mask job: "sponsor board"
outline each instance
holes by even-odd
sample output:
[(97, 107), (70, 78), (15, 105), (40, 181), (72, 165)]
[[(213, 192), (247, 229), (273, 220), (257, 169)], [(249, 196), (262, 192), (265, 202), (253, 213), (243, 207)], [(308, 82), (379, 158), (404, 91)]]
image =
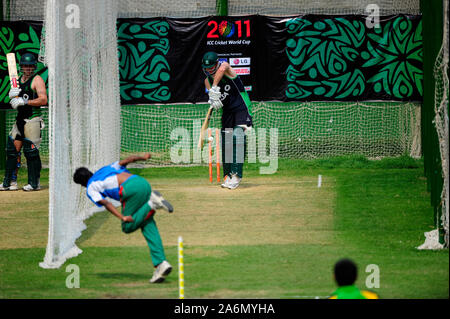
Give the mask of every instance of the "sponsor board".
[(238, 68), (233, 68), (234, 71), (239, 75), (250, 75), (250, 67), (242, 67)]
[(230, 58), (230, 62), (229, 62), (231, 66), (246, 66), (251, 64), (251, 58), (249, 57), (232, 57), (234, 58)]

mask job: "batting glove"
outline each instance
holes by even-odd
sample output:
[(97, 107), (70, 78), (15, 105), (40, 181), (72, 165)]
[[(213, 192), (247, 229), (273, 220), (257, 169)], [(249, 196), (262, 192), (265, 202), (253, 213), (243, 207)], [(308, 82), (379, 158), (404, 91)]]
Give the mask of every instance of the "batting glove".
[(21, 97), (16, 97), (18, 98), (13, 98), (10, 102), (11, 105), (13, 109), (17, 109), (19, 106), (26, 105), (28, 101), (27, 101)]
[(221, 95), (220, 90), (221, 89), (217, 86), (213, 86), (209, 91), (209, 99), (213, 101), (220, 100)]
[(18, 97), (21, 91), (22, 90), (18, 87), (14, 88), (14, 87), (10, 89), (9, 94), (9, 98), (12, 99)]
[(220, 100), (212, 101), (210, 99), (209, 104), (210, 102), (210, 107), (214, 109), (215, 110), (217, 110), (223, 107), (223, 105), (221, 101)]

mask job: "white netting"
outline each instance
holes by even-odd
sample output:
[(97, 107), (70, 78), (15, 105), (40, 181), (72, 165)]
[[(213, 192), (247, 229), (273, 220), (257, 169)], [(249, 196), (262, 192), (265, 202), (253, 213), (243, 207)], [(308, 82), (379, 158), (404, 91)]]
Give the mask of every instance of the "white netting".
[[(323, 102), (293, 103), (263, 102), (253, 102), (253, 109), (255, 132), (264, 127), (268, 131), (272, 128), (278, 128), (279, 156), (286, 158), (299, 158), (306, 159), (356, 154), (360, 154), (372, 158), (406, 155), (416, 158), (421, 156), (421, 119), (420, 115), (421, 103), (374, 102), (356, 103), (344, 102), (331, 104)], [(194, 162), (194, 156), (201, 125), (207, 111), (208, 105), (189, 105), (162, 105), (138, 106), (124, 105), (121, 109), (121, 158), (140, 152), (151, 151), (152, 157), (146, 164), (158, 166), (194, 164), (205, 163), (203, 159), (199, 162)], [(189, 163), (173, 162), (170, 155), (179, 145), (183, 131), (190, 140), (184, 139), (183, 149), (191, 154)], [(43, 132), (43, 140), (40, 148), (44, 165), (48, 164), (47, 126)], [(220, 113), (213, 115), (210, 127), (221, 128)], [(15, 119), (15, 111), (7, 112), (7, 126), (11, 127)], [(48, 114), (44, 109), (43, 117), (47, 124)]]
[(437, 229), (432, 231), (424, 233), (425, 237), (426, 238), (424, 243), (418, 247), (417, 248), (417, 249), (422, 250), (438, 250), (444, 248), (444, 247), (439, 241), (439, 230)]
[(442, 216), (441, 221), (444, 229), (446, 246), (448, 247), (449, 243), (449, 79), (448, 74), (449, 52), (449, 19), (448, 21), (449, 8), (448, 1), (443, 0), (443, 35), (442, 46), (435, 62), (434, 70), (435, 84), (435, 122), (438, 137), (441, 157), (443, 181), (444, 181), (441, 197), (442, 209)]
[(409, 155), (413, 157), (420, 157), (420, 103), (391, 103), (387, 102), (373, 103), (338, 102), (334, 103), (323, 102), (291, 103), (278, 104), (265, 102), (254, 104), (254, 121), (256, 127), (278, 128), (279, 134), (279, 156), (305, 159), (356, 154), (360, 154), (372, 158), (390, 156)]
[[(158, 17), (190, 17), (188, 18), (208, 16), (216, 14), (216, 0), (183, 0), (175, 1), (153, 0), (114, 0), (118, 5), (118, 13), (117, 17), (122, 18), (131, 18), (135, 17), (139, 18)], [(43, 20), (45, 15), (46, 0), (11, 0), (3, 1), (4, 15), (7, 19), (14, 20)]]
[[(405, 155), (420, 157), (421, 144), (420, 135), (420, 103), (375, 102), (359, 103), (344, 102), (338, 103), (318, 102), (296, 103), (264, 102), (254, 102), (252, 106), (255, 129), (252, 134), (264, 128), (268, 135), (271, 128), (278, 129), (278, 156), (284, 158), (299, 158), (306, 159), (357, 154), (373, 158)], [(153, 165), (170, 165), (183, 163), (174, 162), (171, 154), (176, 148), (190, 154), (188, 164), (195, 164), (198, 159), (195, 154), (198, 136), (208, 105), (174, 105), (154, 106), (122, 106), (121, 125), (121, 144), (122, 156), (138, 152), (150, 151), (153, 155), (149, 162)], [(209, 127), (221, 128), (220, 113), (214, 112)], [(257, 152), (249, 147), (247, 152)]]
[(43, 20), (45, 13), (45, 4), (46, 0), (5, 0), (0, 2), (3, 6), (3, 16), (5, 20), (12, 20), (10, 21), (19, 20)]
[[(274, 15), (317, 14), (367, 14), (366, 9), (367, 5), (375, 3), (379, 9), (380, 15), (401, 14), (420, 14), (420, 0), (382, 0), (374, 2), (373, 0), (283, 0), (270, 1), (260, 0), (228, 0), (228, 15), (244, 15), (251, 14)], [(118, 17), (124, 18), (139, 17), (200, 17), (216, 14), (216, 0), (185, 0), (175, 1), (153, 0), (119, 0)], [(45, 0), (10, 0), (7, 7), (7, 1), (3, 1), (5, 15), (14, 20), (43, 20), (45, 12)]]
[(380, 15), (403, 14), (420, 14), (420, 0), (382, 0), (378, 1), (368, 0), (344, 0), (340, 1), (332, 0), (277, 0), (273, 1), (257, 0), (228, 0), (228, 7), (229, 15), (243, 15), (250, 14), (273, 15), (319, 14), (335, 15), (346, 14), (356, 14), (367, 15), (366, 9), (369, 4), (375, 4), (378, 6)]
[(174, 1), (154, 0), (150, 1), (146, 0), (126, 0), (122, 1), (119, 1), (119, 18), (144, 17), (192, 17), (190, 18), (207, 16), (216, 14), (216, 0), (182, 0)]
[[(120, 104), (116, 30), (117, 2), (110, 0), (48, 0), (46, 7), (45, 33), (45, 63), (48, 67), (49, 77), (48, 95), (49, 99), (49, 188), (49, 235), (46, 255), (40, 266), (44, 268), (56, 268), (63, 264), (66, 259), (75, 256), (81, 252), (74, 243), (85, 227), (83, 221), (95, 211), (85, 195), (85, 189), (73, 183), (72, 174), (77, 167), (84, 166), (94, 170), (119, 158), (120, 146)], [(67, 20), (68, 15), (66, 9), (69, 5), (74, 19)]]

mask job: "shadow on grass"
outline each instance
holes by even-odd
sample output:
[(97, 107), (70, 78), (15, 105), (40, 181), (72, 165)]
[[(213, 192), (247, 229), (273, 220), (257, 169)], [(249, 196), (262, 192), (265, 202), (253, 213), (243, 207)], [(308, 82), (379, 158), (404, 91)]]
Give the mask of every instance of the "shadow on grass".
[(172, 277), (169, 275), (163, 282), (155, 284), (150, 284), (149, 281), (153, 275), (151, 273), (147, 274), (123, 273), (100, 273), (96, 276), (102, 279), (105, 279), (117, 281), (114, 285), (123, 286), (134, 287), (138, 287), (150, 285), (156, 287), (162, 285), (170, 284), (178, 279), (176, 277)]
[(151, 276), (151, 274), (143, 274), (129, 273), (125, 273), (121, 272), (123, 273), (98, 273), (97, 275), (99, 278), (106, 279), (128, 280), (148, 280)]
[(83, 232), (81, 237), (77, 240), (77, 244), (81, 244), (91, 238), (100, 228), (107, 220), (109, 216), (107, 212), (101, 212), (96, 214), (87, 220), (85, 222), (87, 226), (87, 227)]

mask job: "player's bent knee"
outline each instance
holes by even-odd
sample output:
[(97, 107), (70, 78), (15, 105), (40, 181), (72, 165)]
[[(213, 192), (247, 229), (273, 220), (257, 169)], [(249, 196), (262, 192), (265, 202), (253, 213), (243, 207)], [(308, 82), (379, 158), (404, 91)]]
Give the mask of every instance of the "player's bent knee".
[(40, 172), (42, 168), (42, 165), (38, 149), (34, 143), (28, 139), (24, 139), (23, 146), (23, 152), (27, 160), (28, 172), (28, 183), (34, 188), (38, 188), (40, 183)]
[(130, 228), (127, 224), (130, 224), (126, 222), (122, 222), (122, 232), (126, 233), (127, 234), (132, 232)]
[(19, 153), (16, 148), (14, 144), (14, 141), (12, 137), (10, 135), (8, 138), (6, 151), (8, 159), (9, 158), (17, 158), (19, 155)]
[(122, 222), (122, 232), (128, 234), (132, 233), (137, 230), (137, 229), (134, 222)]
[(40, 155), (39, 150), (33, 142), (27, 139), (24, 139), (23, 145), (24, 147), (23, 152), (24, 150), (24, 154), (27, 159), (33, 159), (40, 158)]

